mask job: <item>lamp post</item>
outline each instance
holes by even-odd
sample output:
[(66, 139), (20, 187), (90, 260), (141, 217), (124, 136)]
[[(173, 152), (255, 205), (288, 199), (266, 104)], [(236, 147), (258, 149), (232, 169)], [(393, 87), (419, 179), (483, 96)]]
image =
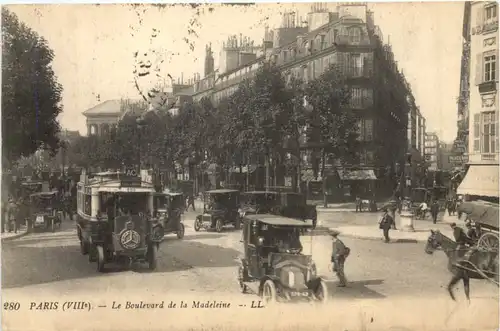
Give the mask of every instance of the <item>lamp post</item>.
[(402, 209), (400, 215), (400, 221), (399, 230), (407, 232), (414, 232), (414, 215), (411, 206), (412, 169), (412, 158), (411, 153), (407, 153), (406, 156), (404, 170), (404, 182), (400, 184), (403, 185), (404, 183), (403, 195)]

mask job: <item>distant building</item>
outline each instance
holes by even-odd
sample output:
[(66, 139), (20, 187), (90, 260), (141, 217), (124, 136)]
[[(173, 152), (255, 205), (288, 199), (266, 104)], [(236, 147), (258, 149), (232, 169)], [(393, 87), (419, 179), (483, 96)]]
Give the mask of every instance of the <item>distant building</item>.
[[(346, 197), (364, 193), (369, 190), (384, 191), (388, 194), (392, 189), (396, 163), (404, 163), (405, 154), (412, 149), (416, 159), (424, 157), (425, 120), (415, 104), (410, 87), (404, 76), (399, 70), (390, 45), (384, 44), (381, 30), (374, 24), (373, 13), (367, 10), (366, 3), (351, 4), (339, 4), (335, 12), (329, 11), (325, 4), (313, 4), (305, 26), (295, 13), (284, 13), (282, 27), (272, 31), (266, 30), (262, 46), (255, 46), (248, 40), (232, 37), (223, 45), (219, 70), (215, 70), (209, 65), (213, 56), (211, 48), (207, 46), (205, 77), (195, 82), (192, 95), (195, 102), (208, 96), (215, 105), (235, 92), (242, 81), (253, 76), (263, 63), (269, 62), (279, 66), (288, 81), (293, 75), (307, 82), (317, 78), (332, 64), (338, 65), (343, 71), (351, 88), (351, 99), (348, 111), (356, 112), (361, 118), (358, 124), (361, 144), (358, 161), (350, 165), (341, 165), (329, 160), (328, 168), (337, 169), (340, 179), (339, 186)], [(314, 155), (308, 147), (307, 139), (303, 139), (304, 172), (312, 166)], [(399, 105), (405, 102), (411, 103), (412, 114), (408, 114)], [(381, 90), (380, 86), (392, 86)]]
[(425, 160), (429, 170), (435, 171), (439, 170), (440, 159), (439, 150), (439, 145), (440, 143), (437, 134), (432, 132), (425, 133)]
[(439, 161), (438, 165), (438, 169), (444, 171), (452, 171), (455, 166), (455, 165), (450, 158), (454, 155), (453, 150), (453, 144), (451, 143), (447, 143), (441, 142), (439, 143), (438, 154), (439, 152), (438, 161)]
[(470, 5), (470, 10), (466, 7), (465, 14), (470, 16), (464, 20), (464, 29), (468, 27), (470, 32), (469, 54), (470, 60), (468, 81), (470, 85), (468, 100), (468, 169), (464, 179), (456, 191), (460, 194), (465, 194), (486, 199), (492, 199), (498, 201), (499, 195), (499, 134), (498, 83), (499, 79), (498, 56), (498, 3), (489, 1), (472, 1)]

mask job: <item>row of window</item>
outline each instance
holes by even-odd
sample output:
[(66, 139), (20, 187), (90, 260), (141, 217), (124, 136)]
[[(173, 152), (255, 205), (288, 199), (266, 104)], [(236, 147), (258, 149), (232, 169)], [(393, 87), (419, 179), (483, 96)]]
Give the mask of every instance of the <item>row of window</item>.
[(314, 38), (306, 40), (299, 39), (298, 42), (291, 45), (286, 48), (280, 49), (278, 54), (274, 54), (272, 60), (277, 64), (282, 65), (294, 61), (299, 58), (304, 57), (328, 48), (332, 46), (336, 43), (346, 43), (354, 45), (359, 45), (362, 41), (369, 44), (369, 39), (368, 35), (363, 34), (361, 27), (357, 26), (346, 28), (328, 28), (323, 31), (318, 33)]
[(498, 123), (497, 114), (494, 112), (485, 112), (478, 114), (474, 114), (473, 129), (473, 151), (483, 153), (494, 153), (498, 152), (498, 134), (497, 129)]

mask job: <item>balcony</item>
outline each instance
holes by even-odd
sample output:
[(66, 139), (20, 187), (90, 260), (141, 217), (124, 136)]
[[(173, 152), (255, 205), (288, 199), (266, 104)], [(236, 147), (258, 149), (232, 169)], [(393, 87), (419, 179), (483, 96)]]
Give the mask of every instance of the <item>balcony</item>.
[(371, 65), (367, 63), (366, 62), (364, 66), (347, 66), (344, 68), (344, 72), (347, 78), (367, 78), (371, 77), (373, 73), (373, 69)]
[(480, 83), (478, 87), (479, 89), (480, 94), (484, 94), (494, 92), (497, 90), (496, 85), (496, 81), (487, 81), (489, 82), (484, 82)]
[(485, 21), (482, 25), (476, 25), (478, 26), (472, 28), (472, 35), (477, 35), (484, 34), (496, 31), (498, 28), (498, 18), (494, 20)]
[(481, 154), (481, 160), (484, 161), (495, 161), (497, 154), (493, 153), (489, 153), (487, 154)]

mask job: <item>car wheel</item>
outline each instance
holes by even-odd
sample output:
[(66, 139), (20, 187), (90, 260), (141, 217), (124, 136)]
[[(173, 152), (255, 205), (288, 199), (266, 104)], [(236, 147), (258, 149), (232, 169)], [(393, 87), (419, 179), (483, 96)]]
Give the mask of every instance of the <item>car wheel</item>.
[(104, 249), (102, 245), (98, 245), (97, 247), (96, 245), (97, 261), (97, 270), (98, 272), (102, 272), (104, 271), (105, 259), (104, 253)]
[(215, 228), (218, 233), (222, 232), (223, 228), (223, 220), (220, 218), (216, 220)]
[(200, 230), (201, 226), (199, 218), (198, 217), (195, 221), (194, 225), (194, 229), (197, 233)]
[(328, 298), (328, 289), (325, 281), (321, 279), (317, 289), (316, 288), (315, 296), (317, 301), (323, 303), (327, 302)]
[(179, 226), (179, 230), (177, 232), (177, 237), (178, 239), (182, 239), (184, 237), (185, 229), (185, 228), (182, 222), (181, 224), (180, 222)]
[(157, 265), (158, 245), (155, 243), (151, 243), (148, 248), (148, 259), (149, 269), (151, 270), (155, 270), (157, 266)]
[(276, 303), (276, 287), (273, 281), (271, 280), (266, 280), (266, 281), (263, 286), (262, 293), (262, 297), (265, 304), (268, 305), (275, 303)]

